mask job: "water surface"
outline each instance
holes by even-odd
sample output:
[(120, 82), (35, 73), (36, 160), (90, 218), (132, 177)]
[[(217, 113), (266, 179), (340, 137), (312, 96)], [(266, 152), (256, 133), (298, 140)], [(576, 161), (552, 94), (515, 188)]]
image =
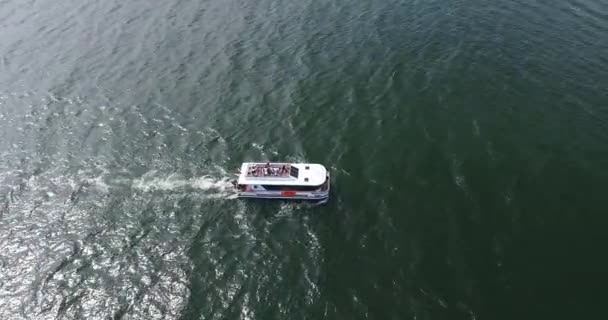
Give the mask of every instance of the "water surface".
[[(608, 262), (605, 254), (608, 165), (608, 3), (600, 0), (534, 1), (389, 0), (353, 1), (236, 0), (98, 1), (0, 0), (0, 319), (563, 319), (600, 318)], [(228, 180), (242, 161), (317, 161), (332, 170), (333, 186), (330, 202), (324, 206), (236, 200)]]

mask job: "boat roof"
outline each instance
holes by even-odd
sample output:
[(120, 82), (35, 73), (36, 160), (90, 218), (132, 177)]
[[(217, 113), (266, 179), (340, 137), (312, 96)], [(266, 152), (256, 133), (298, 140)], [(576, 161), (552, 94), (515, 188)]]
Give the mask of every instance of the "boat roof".
[[(326, 180), (327, 172), (326, 168), (322, 164), (308, 163), (263, 163), (247, 162), (242, 164), (237, 184), (275, 185), (316, 186), (323, 184)], [(270, 174), (267, 173), (267, 168), (270, 168)]]

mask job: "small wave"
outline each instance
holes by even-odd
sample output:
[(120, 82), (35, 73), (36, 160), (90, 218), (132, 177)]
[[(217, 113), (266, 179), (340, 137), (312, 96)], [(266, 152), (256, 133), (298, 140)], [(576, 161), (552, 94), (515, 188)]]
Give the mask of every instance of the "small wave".
[(264, 151), (264, 145), (255, 143), (252, 143), (251, 146), (256, 149), (262, 152)]
[(452, 160), (451, 171), (452, 171), (453, 179), (454, 184), (468, 195), (469, 193), (469, 188), (464, 174), (462, 171), (462, 160), (457, 159), (454, 155)]
[[(110, 187), (104, 180), (104, 176), (100, 175), (100, 176), (93, 177), (85, 179), (83, 181), (88, 184), (95, 187), (100, 191), (104, 193), (108, 193), (110, 188)], [(76, 186), (82, 183), (76, 182), (77, 183), (71, 182), (72, 189), (76, 189)]]
[(478, 137), (480, 136), (480, 128), (477, 120), (475, 118), (473, 121), (472, 119), (473, 133), (476, 137)]

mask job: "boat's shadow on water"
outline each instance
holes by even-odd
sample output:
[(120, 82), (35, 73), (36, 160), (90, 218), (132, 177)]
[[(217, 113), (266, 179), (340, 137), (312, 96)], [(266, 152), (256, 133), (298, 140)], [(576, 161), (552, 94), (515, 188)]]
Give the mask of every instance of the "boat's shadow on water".
[(316, 200), (317, 201), (299, 199), (295, 200), (272, 199), (256, 198), (248, 198), (246, 199), (236, 199), (236, 201), (240, 201), (247, 206), (248, 210), (256, 211), (265, 215), (280, 212), (292, 212), (303, 213), (308, 211), (313, 212), (317, 212), (327, 207), (331, 201), (330, 199)]

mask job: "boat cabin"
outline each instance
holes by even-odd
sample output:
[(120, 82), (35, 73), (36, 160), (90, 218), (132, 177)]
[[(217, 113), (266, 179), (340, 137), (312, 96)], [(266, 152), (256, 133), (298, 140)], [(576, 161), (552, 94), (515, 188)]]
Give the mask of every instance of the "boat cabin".
[(241, 169), (237, 183), (237, 188), (241, 191), (250, 192), (273, 191), (286, 191), (303, 192), (326, 191), (329, 187), (329, 176), (325, 167), (319, 164), (305, 163), (243, 163)]

